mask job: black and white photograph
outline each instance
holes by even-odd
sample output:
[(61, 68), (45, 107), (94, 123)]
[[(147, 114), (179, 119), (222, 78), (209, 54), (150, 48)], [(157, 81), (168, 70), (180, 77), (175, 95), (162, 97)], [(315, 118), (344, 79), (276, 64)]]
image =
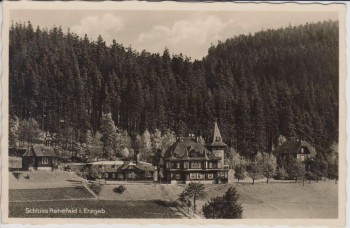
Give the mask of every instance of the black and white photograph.
[(1, 85), (9, 90), (4, 92), (2, 109), (4, 128), (2, 142), (5, 181), (4, 188), (8, 195), (7, 203), (2, 205), (8, 219), (59, 219), (98, 219), (109, 220), (118, 219), (187, 220), (230, 221), (285, 219), (302, 219), (316, 221), (321, 225), (328, 221), (341, 222), (345, 214), (344, 200), (340, 200), (345, 194), (345, 113), (344, 33), (344, 6), (340, 4), (316, 5), (281, 4), (269, 7), (265, 4), (248, 7), (244, 4), (190, 3), (174, 3), (168, 7), (162, 3), (143, 3), (149, 8), (131, 7), (127, 4), (115, 3), (107, 7), (94, 8), (91, 4), (60, 3), (58, 8), (53, 4), (41, 8), (40, 3), (22, 8), (12, 1), (5, 10), (4, 43), (5, 69)]

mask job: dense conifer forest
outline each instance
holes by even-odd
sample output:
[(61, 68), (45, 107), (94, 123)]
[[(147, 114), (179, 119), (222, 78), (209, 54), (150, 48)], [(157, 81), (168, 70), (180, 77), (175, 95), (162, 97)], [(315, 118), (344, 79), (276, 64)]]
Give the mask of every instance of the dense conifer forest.
[(338, 22), (326, 21), (316, 23), (262, 31), (253, 34), (236, 36), (208, 47), (208, 54), (201, 60), (192, 60), (184, 54), (172, 55), (170, 50), (165, 49), (162, 54), (136, 51), (114, 41), (108, 46), (101, 36), (95, 41), (86, 36), (81, 37), (69, 31), (65, 32), (59, 27), (45, 29), (33, 27), (31, 23), (13, 23), (10, 29), (9, 66), (9, 77), (10, 119), (17, 118), (21, 121), (32, 118), (38, 122), (40, 128), (52, 134), (60, 132), (62, 122), (73, 130), (72, 140), (84, 142), (87, 131), (94, 133), (100, 131), (104, 113), (110, 113), (116, 126), (128, 135), (133, 141), (146, 130), (152, 133), (157, 129), (164, 133), (168, 128), (178, 135), (192, 133), (202, 136), (207, 142), (211, 140), (214, 120), (217, 119), (224, 141), (242, 155), (253, 156), (259, 151), (271, 152), (280, 135), (290, 138), (305, 140), (312, 144), (321, 156), (328, 154), (331, 144), (338, 142), (338, 89), (339, 65)]

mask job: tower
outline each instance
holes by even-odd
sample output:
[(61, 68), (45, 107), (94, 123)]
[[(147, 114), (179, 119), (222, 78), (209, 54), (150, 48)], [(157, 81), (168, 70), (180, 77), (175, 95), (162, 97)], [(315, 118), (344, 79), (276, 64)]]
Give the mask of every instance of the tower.
[(224, 150), (227, 146), (222, 140), (222, 139), (219, 128), (218, 127), (217, 121), (215, 121), (214, 125), (214, 129), (213, 140), (211, 144), (209, 146), (211, 150), (216, 157), (220, 157), (221, 159), (218, 165), (219, 165), (220, 168), (223, 168), (224, 164)]

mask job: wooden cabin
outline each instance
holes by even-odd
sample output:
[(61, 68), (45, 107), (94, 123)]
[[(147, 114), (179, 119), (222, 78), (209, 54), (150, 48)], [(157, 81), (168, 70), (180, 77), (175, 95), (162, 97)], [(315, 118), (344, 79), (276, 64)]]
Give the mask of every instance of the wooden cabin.
[(57, 169), (59, 164), (59, 157), (56, 153), (53, 147), (42, 145), (34, 145), (22, 155), (22, 169), (25, 170), (50, 170)]
[(307, 169), (308, 165), (308, 161), (312, 160), (316, 156), (316, 152), (312, 146), (308, 143), (304, 141), (300, 140), (288, 140), (283, 143), (276, 148), (275, 152), (277, 161), (277, 166), (282, 167), (286, 164), (292, 159), (296, 159), (300, 161), (305, 163)]

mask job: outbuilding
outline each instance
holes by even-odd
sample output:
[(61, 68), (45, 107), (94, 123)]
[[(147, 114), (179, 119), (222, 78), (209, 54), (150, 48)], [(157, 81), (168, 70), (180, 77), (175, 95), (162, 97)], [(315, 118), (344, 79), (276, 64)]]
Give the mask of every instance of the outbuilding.
[(40, 145), (35, 145), (33, 146), (23, 154), (22, 159), (22, 169), (25, 170), (50, 170), (57, 169), (58, 167), (59, 161), (59, 157), (56, 153), (53, 147), (39, 144)]

